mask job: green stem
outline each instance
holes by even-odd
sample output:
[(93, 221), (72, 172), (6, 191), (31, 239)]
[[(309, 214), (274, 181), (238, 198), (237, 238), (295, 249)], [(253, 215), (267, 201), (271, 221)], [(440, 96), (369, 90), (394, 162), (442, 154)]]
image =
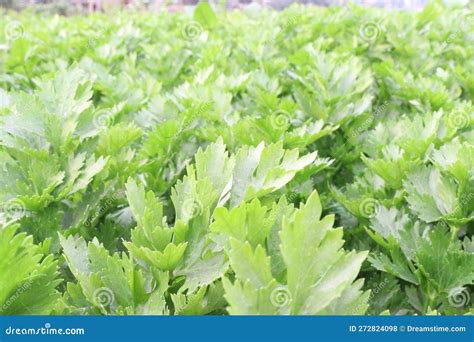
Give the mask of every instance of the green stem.
[(457, 235), (460, 229), (460, 227), (452, 226), (450, 226), (451, 234), (451, 240), (453, 243), (456, 239), (457, 241)]

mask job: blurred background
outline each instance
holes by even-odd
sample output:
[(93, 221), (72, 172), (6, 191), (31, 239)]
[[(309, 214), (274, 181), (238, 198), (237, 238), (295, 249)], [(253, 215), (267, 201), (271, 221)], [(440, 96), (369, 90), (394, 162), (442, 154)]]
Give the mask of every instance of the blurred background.
[[(30, 8), (36, 11), (49, 11), (59, 13), (64, 15), (78, 13), (90, 13), (96, 11), (107, 11), (107, 10), (121, 7), (135, 9), (144, 9), (158, 11), (165, 8), (169, 11), (179, 11), (184, 9), (188, 6), (195, 6), (200, 0), (0, 0), (0, 6), (8, 9), (19, 10)], [(421, 9), (426, 4), (427, 0), (301, 0), (297, 1), (291, 0), (215, 0), (210, 2), (216, 5), (231, 9), (243, 8), (249, 6), (260, 6), (271, 7), (278, 10), (282, 9), (295, 2), (304, 4), (320, 6), (343, 5), (350, 2), (366, 6), (373, 6), (398, 9)]]

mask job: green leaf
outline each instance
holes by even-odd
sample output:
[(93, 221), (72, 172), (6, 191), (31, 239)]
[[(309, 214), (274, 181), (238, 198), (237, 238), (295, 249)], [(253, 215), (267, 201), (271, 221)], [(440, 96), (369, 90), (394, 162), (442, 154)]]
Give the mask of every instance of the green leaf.
[(232, 240), (228, 253), (236, 278), (233, 284), (224, 279), (224, 286), (230, 306), (228, 310), (230, 314), (320, 314), (326, 312), (346, 313), (351, 312), (364, 312), (367, 308), (363, 298), (367, 298), (368, 294), (361, 291), (362, 282), (352, 286), (368, 253), (345, 252), (342, 248), (344, 241), (342, 237), (342, 229), (333, 229), (334, 216), (327, 216), (320, 219), (322, 209), (318, 194), (314, 192), (308, 199), (306, 204), (283, 219), (283, 223), (280, 233), (281, 241), (280, 250), (286, 269), (286, 285), (278, 285), (271, 272), (271, 263), (266, 250), (260, 245), (253, 250), (249, 243)]
[(231, 238), (229, 251), (228, 253), (232, 268), (238, 278), (245, 282), (249, 281), (254, 287), (259, 288), (264, 287), (273, 279), (270, 266), (270, 259), (266, 254), (265, 249), (260, 245), (255, 248), (253, 252), (251, 245), (247, 242), (244, 243)]
[(57, 262), (52, 255), (45, 256), (42, 252), (40, 246), (33, 244), (33, 238), (23, 233), (15, 234), (18, 229), (18, 225), (1, 225), (0, 231), (0, 313), (4, 315), (50, 315), (57, 304), (61, 294), (55, 289), (61, 282), (57, 266)]
[(217, 17), (213, 10), (211, 6), (208, 2), (202, 1), (195, 7), (194, 14), (194, 19), (204, 27), (209, 29), (214, 27), (217, 23)]
[(456, 211), (457, 201), (457, 192), (456, 185), (449, 177), (442, 175), (438, 169), (423, 167), (409, 174), (407, 179), (404, 183), (406, 189), (408, 193), (407, 200), (412, 210), (418, 214), (420, 218), (427, 222), (432, 222), (437, 221)]

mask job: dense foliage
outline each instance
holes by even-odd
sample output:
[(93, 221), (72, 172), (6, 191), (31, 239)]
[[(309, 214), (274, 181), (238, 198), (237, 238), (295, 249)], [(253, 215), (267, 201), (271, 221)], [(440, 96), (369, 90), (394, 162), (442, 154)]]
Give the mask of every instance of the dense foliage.
[(280, 13), (271, 11), (215, 12), (203, 3), (191, 14), (116, 13), (70, 18), (9, 13), (1, 19), (0, 130), (0, 309), (2, 314), (300, 314), (473, 314), (471, 297), (474, 281), (474, 19), (471, 8), (447, 8), (435, 1), (418, 13), (348, 7), (344, 8), (292, 7)]

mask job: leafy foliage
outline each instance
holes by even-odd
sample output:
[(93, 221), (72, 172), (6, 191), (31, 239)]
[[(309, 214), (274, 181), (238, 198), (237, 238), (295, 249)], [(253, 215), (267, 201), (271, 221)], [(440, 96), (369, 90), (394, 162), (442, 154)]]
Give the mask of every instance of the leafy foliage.
[(58, 277), (59, 273), (57, 267), (57, 262), (52, 255), (46, 255), (49, 245), (47, 240), (41, 245), (37, 245), (33, 244), (31, 236), (27, 236), (25, 233), (15, 234), (19, 226), (10, 224), (0, 229), (0, 268), (2, 276), (0, 283), (0, 296), (1, 310), (2, 314), (11, 315), (43, 315), (51, 313), (54, 310), (56, 301), (60, 298), (60, 293), (55, 289), (61, 281)]
[(0, 308), (2, 314), (176, 315), (267, 314), (297, 315), (332, 314), (472, 314), (474, 275), (474, 103), (472, 6), (448, 7), (435, 0), (418, 13), (362, 8), (356, 6), (321, 8), (294, 6), (279, 13), (271, 11), (216, 12), (209, 3), (201, 3), (192, 14), (117, 13), (113, 18), (99, 14), (64, 18), (10, 12), (0, 24)]

